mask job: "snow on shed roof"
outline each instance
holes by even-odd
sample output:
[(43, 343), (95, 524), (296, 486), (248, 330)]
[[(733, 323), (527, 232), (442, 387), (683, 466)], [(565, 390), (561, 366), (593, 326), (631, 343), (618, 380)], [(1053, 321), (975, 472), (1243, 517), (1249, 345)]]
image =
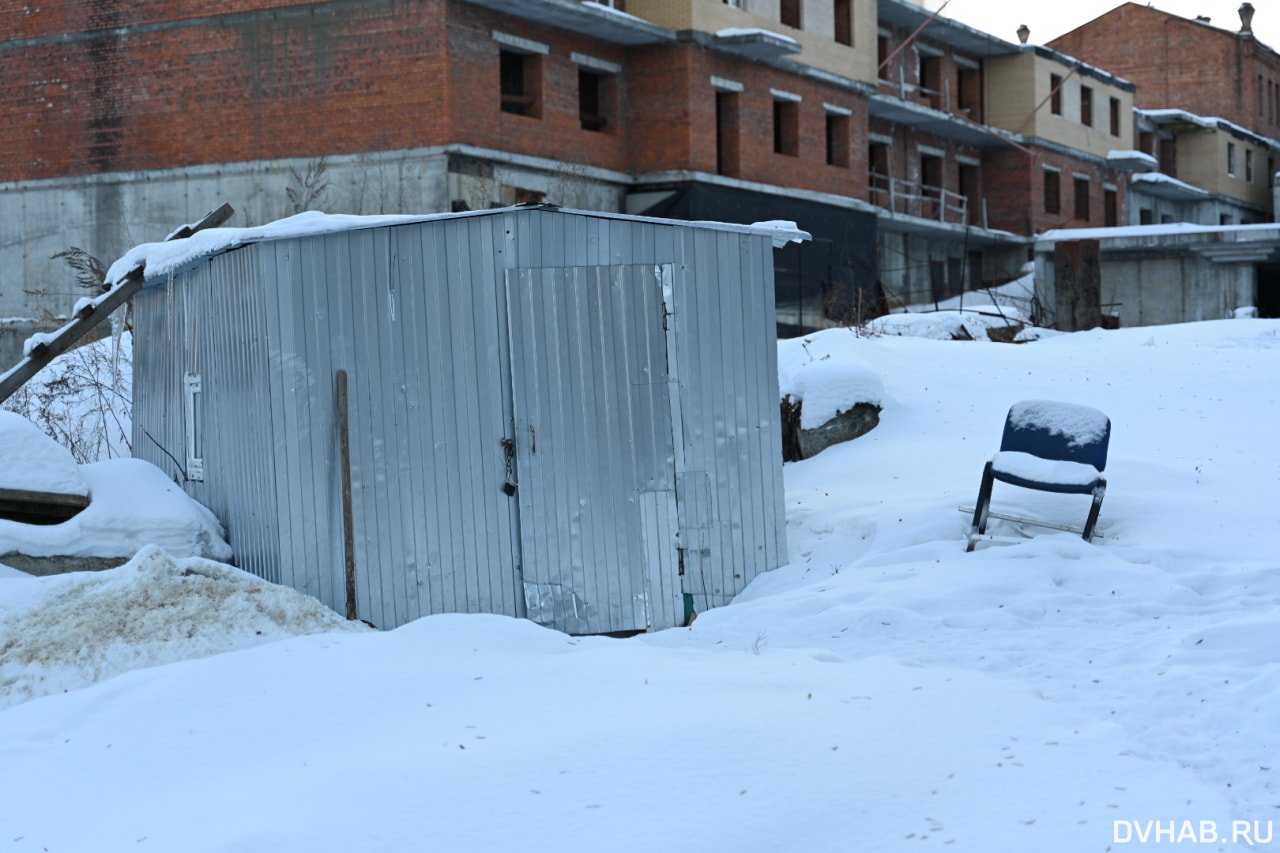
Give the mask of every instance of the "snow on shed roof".
[(183, 239), (138, 245), (112, 264), (105, 279), (108, 284), (116, 287), (135, 268), (143, 264), (147, 280), (165, 276), (204, 258), (251, 243), (438, 220), (493, 215), (524, 209), (555, 211), (576, 215), (687, 227), (699, 227), (769, 236), (775, 247), (810, 239), (810, 234), (798, 228), (794, 222), (771, 221), (747, 225), (720, 222), (675, 220), (559, 208), (543, 205), (524, 208), (505, 208), (457, 213), (363, 216), (310, 211), (260, 226), (241, 228), (211, 228)]

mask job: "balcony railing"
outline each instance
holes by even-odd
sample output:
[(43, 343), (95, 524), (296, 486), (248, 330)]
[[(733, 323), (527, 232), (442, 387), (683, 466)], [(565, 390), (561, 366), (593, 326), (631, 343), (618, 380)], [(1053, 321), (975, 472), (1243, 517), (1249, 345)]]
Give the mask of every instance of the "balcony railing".
[(954, 98), (952, 87), (948, 86), (941, 90), (906, 83), (905, 75), (899, 74), (899, 80), (879, 79), (879, 93), (894, 96), (903, 100), (923, 105), (935, 110), (959, 116), (980, 123), (982, 111), (979, 102), (965, 100), (963, 96)]
[(987, 227), (986, 199), (982, 199), (980, 206), (971, 210), (968, 197), (942, 188), (904, 180), (872, 172), (870, 190), (872, 203), (891, 211), (936, 221)]

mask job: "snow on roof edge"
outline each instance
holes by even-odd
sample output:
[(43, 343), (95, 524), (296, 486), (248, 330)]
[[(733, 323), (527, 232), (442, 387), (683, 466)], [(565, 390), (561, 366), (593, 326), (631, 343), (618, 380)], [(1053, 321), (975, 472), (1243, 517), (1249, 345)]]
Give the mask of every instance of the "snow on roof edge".
[(105, 281), (115, 288), (135, 268), (143, 265), (147, 281), (166, 276), (202, 259), (252, 243), (366, 229), (532, 210), (554, 211), (567, 214), (686, 227), (699, 227), (769, 236), (775, 247), (811, 239), (811, 235), (790, 222), (773, 221), (748, 225), (705, 220), (692, 221), (543, 206), (531, 206), (417, 215), (375, 215), (329, 214), (309, 211), (259, 226), (240, 228), (211, 228), (182, 239), (138, 245), (115, 261), (109, 269)]

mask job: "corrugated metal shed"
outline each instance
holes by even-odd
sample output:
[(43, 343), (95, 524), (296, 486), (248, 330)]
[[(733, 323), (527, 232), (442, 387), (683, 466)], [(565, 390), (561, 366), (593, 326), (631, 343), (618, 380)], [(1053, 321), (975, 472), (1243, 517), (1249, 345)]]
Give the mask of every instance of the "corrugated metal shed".
[[(772, 278), (775, 231), (751, 227), (666, 221), (538, 207), (363, 224), (355, 220), (342, 230), (237, 239), (235, 248), (190, 259), (135, 297), (134, 453), (186, 480), (185, 489), (222, 519), (241, 568), (312, 594), (341, 613), (347, 606), (344, 534), (351, 534), (358, 617), (388, 629), (433, 612), (489, 612), (520, 616), (573, 634), (649, 630), (684, 624), (688, 612), (726, 603), (755, 576), (786, 561)], [(337, 376), (347, 376), (351, 526), (344, 525), (342, 430)]]

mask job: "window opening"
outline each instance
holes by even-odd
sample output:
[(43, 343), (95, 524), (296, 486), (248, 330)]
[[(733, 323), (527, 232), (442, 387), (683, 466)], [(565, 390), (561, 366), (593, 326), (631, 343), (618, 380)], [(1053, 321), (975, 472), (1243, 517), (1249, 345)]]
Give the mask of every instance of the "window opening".
[(797, 29), (801, 29), (801, 0), (781, 0), (780, 9), (780, 22), (784, 25)]
[(793, 101), (781, 100), (773, 100), (773, 121), (774, 149), (775, 153), (791, 156), (798, 156), (798, 122), (799, 104)]
[(613, 75), (579, 67), (579, 108), (581, 128), (593, 131), (603, 131), (612, 129), (614, 122), (615, 84)]
[(1074, 195), (1075, 219), (1088, 222), (1090, 218), (1090, 183), (1087, 179), (1077, 178), (1074, 181)]
[(537, 117), (537, 97), (540, 56), (536, 54), (523, 54), (507, 50), (501, 50), (500, 57), (501, 110), (510, 114)]
[(852, 17), (851, 0), (833, 0), (833, 4), (835, 39), (837, 43), (852, 46)]
[(740, 95), (735, 92), (716, 92), (716, 140), (717, 174), (734, 177), (739, 176), (739, 109)]
[(1085, 86), (1081, 86), (1080, 95), (1080, 106), (1081, 110), (1080, 117), (1081, 123), (1087, 126), (1093, 126), (1094, 122), (1093, 117), (1093, 90), (1089, 87)]
[(1043, 180), (1044, 209), (1046, 213), (1055, 214), (1060, 213), (1060, 176), (1058, 172), (1045, 169)]
[(959, 96), (959, 108), (972, 120), (979, 123), (983, 122), (982, 95), (982, 78), (980, 69), (974, 69), (960, 68), (958, 72)]
[(847, 168), (849, 164), (849, 149), (848, 145), (850, 120), (848, 116), (827, 112), (826, 117), (826, 164), (842, 168)]
[(1054, 74), (1050, 74), (1050, 86), (1051, 90), (1050, 105), (1051, 113), (1055, 115), (1063, 115), (1062, 104), (1061, 90), (1063, 79), (1060, 75)]

